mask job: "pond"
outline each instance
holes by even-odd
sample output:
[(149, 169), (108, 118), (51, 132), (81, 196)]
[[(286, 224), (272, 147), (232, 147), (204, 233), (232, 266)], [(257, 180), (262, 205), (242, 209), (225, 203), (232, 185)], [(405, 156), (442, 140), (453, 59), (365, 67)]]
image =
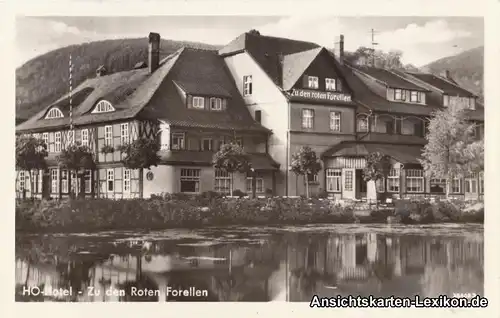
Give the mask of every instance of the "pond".
[(235, 227), (188, 230), (181, 229), (150, 232), (114, 232), (32, 235), (18, 234), (16, 240), (16, 301), (70, 301), (79, 302), (148, 301), (310, 301), (313, 295), (326, 296), (344, 295), (407, 296), (436, 296), (444, 294), (463, 293), (483, 294), (483, 259), (484, 249), (483, 226), (476, 224), (414, 226), (391, 225), (323, 225), (292, 227)]

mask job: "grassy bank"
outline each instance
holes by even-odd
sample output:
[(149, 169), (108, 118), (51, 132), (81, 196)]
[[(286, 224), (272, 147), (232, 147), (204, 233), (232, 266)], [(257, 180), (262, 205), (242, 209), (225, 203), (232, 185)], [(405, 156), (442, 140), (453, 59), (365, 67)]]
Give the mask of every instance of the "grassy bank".
[(105, 199), (80, 199), (57, 201), (25, 201), (16, 203), (16, 230), (22, 232), (90, 232), (106, 230), (132, 230), (137, 229), (146, 230), (176, 228), (195, 228), (211, 226), (246, 225), (296, 225), (326, 223), (403, 223), (418, 224), (448, 222), (462, 223), (467, 222), (483, 222), (484, 213), (482, 209), (472, 212), (464, 212), (464, 206), (455, 202), (442, 202), (438, 203), (397, 201), (394, 209), (375, 209), (365, 216), (357, 216), (351, 206), (341, 206), (330, 200), (294, 198), (241, 199), (233, 198), (223, 198), (212, 193), (193, 197), (178, 195), (170, 195), (148, 199), (115, 200)]

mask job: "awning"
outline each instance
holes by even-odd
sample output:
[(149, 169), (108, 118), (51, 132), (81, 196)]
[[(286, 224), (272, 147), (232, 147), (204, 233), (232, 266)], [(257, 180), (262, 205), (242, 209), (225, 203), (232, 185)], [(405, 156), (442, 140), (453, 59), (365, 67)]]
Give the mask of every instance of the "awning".
[(422, 147), (418, 145), (385, 144), (363, 143), (358, 143), (348, 142), (346, 143), (341, 143), (329, 149), (322, 154), (322, 157), (364, 157), (370, 153), (379, 152), (386, 155), (403, 164), (421, 164), (418, 160), (421, 156), (422, 151)]

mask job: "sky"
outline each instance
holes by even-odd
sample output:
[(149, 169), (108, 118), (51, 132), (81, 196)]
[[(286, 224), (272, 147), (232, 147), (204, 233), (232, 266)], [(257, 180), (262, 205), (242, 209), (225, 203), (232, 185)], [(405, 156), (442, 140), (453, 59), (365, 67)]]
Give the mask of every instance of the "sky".
[(158, 32), (165, 39), (192, 41), (220, 45), (224, 45), (242, 33), (256, 28), (263, 35), (283, 37), (314, 42), (326, 47), (332, 48), (337, 36), (343, 33), (345, 40), (345, 50), (353, 51), (362, 46), (371, 46), (371, 29), (375, 30), (375, 40), (378, 44), (376, 48), (384, 51), (399, 50), (403, 52), (403, 62), (421, 66), (443, 57), (454, 55), (466, 50), (484, 45), (484, 27), (482, 18), (466, 17), (384, 17), (286, 16), (215, 16), (161, 16), (139, 17), (46, 17), (16, 17), (16, 27), (17, 67), (37, 56), (58, 48), (73, 44), (109, 39), (146, 37), (151, 32)]

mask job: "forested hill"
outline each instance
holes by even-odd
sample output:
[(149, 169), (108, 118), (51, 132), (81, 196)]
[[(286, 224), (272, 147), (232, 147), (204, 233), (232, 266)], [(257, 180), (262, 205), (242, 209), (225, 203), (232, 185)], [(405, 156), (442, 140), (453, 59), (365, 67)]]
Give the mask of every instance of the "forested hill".
[(477, 94), (483, 98), (483, 94), (484, 58), (484, 46), (475, 48), (465, 51), (454, 56), (451, 56), (440, 59), (428, 64), (422, 68), (422, 70), (437, 74), (439, 74), (445, 70), (449, 70), (452, 78), (460, 85), (472, 92)]
[[(54, 50), (28, 61), (16, 70), (16, 122), (21, 119), (27, 119), (68, 91), (69, 87), (68, 80), (68, 70), (70, 52), (73, 60), (73, 86), (77, 85), (87, 78), (95, 76), (95, 70), (103, 64), (110, 73), (132, 69), (136, 63), (143, 61), (147, 62), (148, 38), (133, 39), (108, 40), (69, 46)], [(207, 49), (218, 49), (214, 46), (200, 43), (165, 40), (161, 41), (161, 57), (171, 54), (183, 46)]]

